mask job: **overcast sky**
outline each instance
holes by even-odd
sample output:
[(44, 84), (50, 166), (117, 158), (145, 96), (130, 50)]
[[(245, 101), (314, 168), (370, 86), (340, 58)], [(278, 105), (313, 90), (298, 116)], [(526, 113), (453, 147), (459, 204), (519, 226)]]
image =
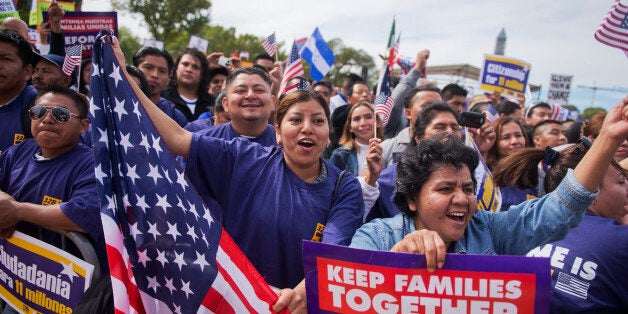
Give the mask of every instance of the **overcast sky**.
[[(591, 89), (576, 87), (580, 85), (607, 88), (622, 88), (621, 93), (597, 90), (593, 106), (608, 108), (628, 94), (628, 57), (618, 49), (602, 45), (593, 38), (593, 34), (613, 4), (612, 0), (530, 1), (490, 1), (486, 0), (466, 1), (426, 1), (406, 0), (384, 1), (344, 0), (320, 0), (304, 2), (296, 8), (297, 1), (281, 0), (252, 1), (212, 0), (211, 23), (236, 28), (237, 32), (265, 36), (275, 31), (279, 41), (286, 42), (284, 49), (289, 46), (292, 39), (307, 36), (318, 26), (325, 39), (341, 38), (347, 46), (363, 49), (375, 57), (385, 51), (393, 16), (396, 20), (397, 33), (401, 32), (400, 54), (414, 57), (420, 49), (427, 48), (432, 51), (427, 65), (470, 64), (480, 68), (485, 54), (493, 54), (497, 35), (503, 26), (507, 36), (505, 55), (526, 61), (532, 65), (529, 82), (536, 85), (543, 85), (545, 91), (552, 73), (574, 76), (570, 102), (582, 108), (591, 106), (593, 95)], [(109, 1), (84, 0), (84, 11), (111, 10)], [(119, 26), (143, 27), (127, 14), (119, 14)], [(147, 31), (136, 33), (141, 38), (149, 37)]]

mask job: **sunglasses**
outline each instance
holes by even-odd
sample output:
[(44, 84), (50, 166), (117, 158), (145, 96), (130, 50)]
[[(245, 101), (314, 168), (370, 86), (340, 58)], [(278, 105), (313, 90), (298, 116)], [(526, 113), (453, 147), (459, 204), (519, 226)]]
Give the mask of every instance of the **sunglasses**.
[(67, 123), (73, 117), (82, 118), (78, 115), (73, 113), (68, 109), (63, 107), (45, 106), (33, 106), (29, 111), (30, 118), (35, 121), (41, 120), (47, 115), (48, 111), (50, 111), (53, 119), (60, 123)]

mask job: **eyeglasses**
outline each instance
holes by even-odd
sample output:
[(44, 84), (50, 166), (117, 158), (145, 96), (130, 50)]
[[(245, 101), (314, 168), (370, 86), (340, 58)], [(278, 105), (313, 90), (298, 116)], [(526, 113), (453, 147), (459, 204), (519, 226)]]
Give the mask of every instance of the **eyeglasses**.
[(63, 107), (45, 106), (33, 106), (29, 111), (30, 118), (35, 121), (41, 120), (47, 115), (48, 111), (50, 111), (53, 119), (60, 123), (65, 123), (69, 122), (70, 118), (73, 117), (82, 118), (78, 115), (73, 113), (68, 109)]

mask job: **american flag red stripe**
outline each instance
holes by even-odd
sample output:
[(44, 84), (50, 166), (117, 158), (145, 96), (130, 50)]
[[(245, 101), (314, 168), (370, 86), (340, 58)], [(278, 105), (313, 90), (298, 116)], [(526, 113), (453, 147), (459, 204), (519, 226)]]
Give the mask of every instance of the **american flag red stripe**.
[(277, 52), (278, 48), (275, 37), (274, 33), (266, 37), (262, 43), (262, 45), (265, 50), (269, 55), (273, 56)]
[(379, 90), (378, 94), (375, 99), (374, 104), (374, 113), (382, 118), (382, 122), (385, 126), (387, 124), (392, 109), (394, 105), (394, 101), (391, 96), (392, 92), (391, 87), (389, 73), (389, 68), (386, 63), (384, 63), (380, 72), (380, 76), (378, 86), (379, 86)]
[(287, 83), (289, 80), (297, 76), (304, 76), (304, 72), (303, 67), (297, 46), (296, 41), (292, 45), (291, 53), (288, 60), (286, 68), (283, 75), (282, 81), (280, 85), (280, 94), (283, 93)]
[(62, 69), (66, 75), (70, 76), (74, 70), (75, 67), (80, 63), (82, 55), (82, 45), (78, 45), (67, 48)]
[(609, 46), (621, 49), (628, 57), (628, 5), (624, 4), (617, 0), (596, 32), (595, 32), (594, 37), (600, 42)]
[(382, 123), (385, 125), (388, 121), (390, 116), (391, 111), (394, 105), (394, 101), (392, 97), (390, 96), (386, 96), (386, 101), (385, 99), (384, 103), (379, 104), (375, 104), (374, 114), (381, 116), (383, 119)]

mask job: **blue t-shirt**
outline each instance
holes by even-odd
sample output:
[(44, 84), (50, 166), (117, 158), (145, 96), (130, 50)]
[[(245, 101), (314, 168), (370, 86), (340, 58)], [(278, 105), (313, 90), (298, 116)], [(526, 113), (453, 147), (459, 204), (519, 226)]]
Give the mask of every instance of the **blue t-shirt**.
[(184, 128), (185, 129), (191, 132), (197, 133), (195, 132), (197, 132), (205, 129), (214, 127), (213, 122), (211, 119), (202, 119), (200, 118), (187, 124)]
[(198, 193), (205, 199), (209, 196), (215, 197), (221, 208), (221, 221), (223, 226), (269, 284), (280, 288), (295, 287), (304, 277), (302, 258), (302, 240), (320, 241), (331, 244), (348, 245), (354, 233), (361, 223), (364, 209), (361, 188), (355, 177), (346, 175), (342, 179), (336, 192), (336, 200), (332, 205), (332, 195), (340, 170), (321, 158), (327, 169), (327, 178), (318, 183), (308, 183), (302, 180), (285, 164), (282, 146), (265, 147), (241, 138), (226, 141), (193, 133), (186, 173)]
[(552, 280), (551, 313), (628, 313), (628, 226), (619, 225), (614, 220), (586, 212), (582, 222), (575, 228), (569, 231), (565, 239), (533, 249), (526, 255), (530, 256), (551, 258)]
[(401, 213), (401, 212), (394, 203), (393, 200), (395, 189), (396, 170), (398, 163), (394, 163), (382, 171), (379, 178), (377, 179), (380, 195), (372, 209), (367, 213), (365, 221), (366, 222), (370, 221), (376, 218), (384, 218), (393, 217)]
[[(37, 91), (33, 86), (28, 85), (11, 101), (5, 105), (0, 107), (0, 123), (1, 127), (0, 138), (0, 151), (3, 151), (9, 147), (22, 142), (25, 138), (24, 131), (23, 133), (24, 126), (22, 126), (22, 113), (23, 109), (33, 98), (37, 96)], [(30, 129), (30, 125), (27, 125), (26, 128)]]
[(520, 189), (514, 186), (506, 186), (504, 187), (500, 187), (501, 196), (502, 200), (501, 207), (500, 211), (506, 211), (513, 205), (517, 205), (528, 200), (532, 199), (537, 198), (537, 188)]
[[(193, 132), (212, 137), (216, 138), (220, 138), (226, 140), (230, 140), (243, 136), (236, 132), (231, 123), (231, 122), (217, 126), (213, 126), (198, 130)], [(244, 137), (253, 142), (258, 143), (263, 146), (276, 146), (276, 135), (274, 127), (272, 125), (268, 124), (263, 132), (259, 136), (254, 138), (250, 137)]]
[[(35, 155), (41, 151), (35, 140), (31, 138), (18, 145), (10, 147), (0, 157), (0, 189), (10, 195), (18, 201), (44, 205), (51, 205), (60, 204), (61, 210), (66, 216), (90, 235), (95, 243), (95, 247), (101, 266), (101, 272), (106, 273), (108, 268), (103, 231), (100, 216), (100, 208), (97, 196), (97, 188), (94, 170), (94, 158), (92, 149), (82, 144), (78, 144), (71, 150), (57, 157), (46, 160), (37, 160)], [(18, 225), (18, 230), (22, 230), (27, 233), (37, 227), (23, 222)]]
[(155, 105), (159, 108), (165, 113), (182, 127), (184, 127), (188, 124), (188, 120), (182, 112), (175, 108), (174, 103), (160, 96), (160, 101)]

